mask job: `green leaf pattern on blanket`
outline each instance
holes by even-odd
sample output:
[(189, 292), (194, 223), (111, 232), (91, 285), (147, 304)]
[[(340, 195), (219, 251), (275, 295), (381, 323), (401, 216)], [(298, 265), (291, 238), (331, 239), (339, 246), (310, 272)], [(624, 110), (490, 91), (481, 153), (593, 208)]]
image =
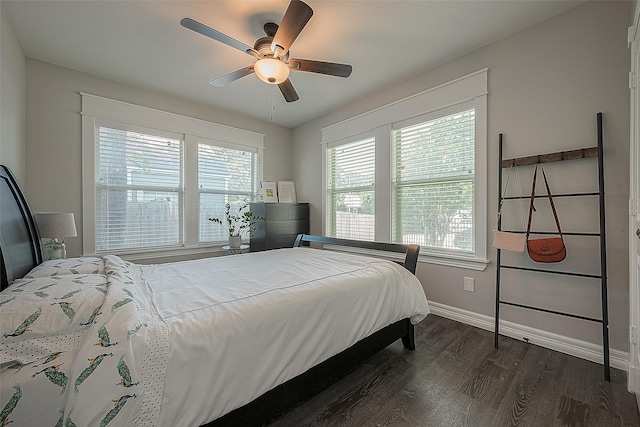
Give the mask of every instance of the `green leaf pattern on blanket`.
[(72, 322), (75, 316), (75, 312), (71, 306), (72, 302), (61, 302), (59, 303), (55, 303), (51, 305), (59, 305), (61, 309), (64, 313)]
[(8, 369), (15, 370), (17, 374), (25, 365), (22, 363), (18, 361), (16, 361), (16, 362), (6, 367), (5, 369)]
[(75, 295), (81, 291), (80, 289), (76, 289), (76, 290), (71, 291), (62, 296), (63, 297), (55, 298), (56, 299), (66, 299), (70, 298)]
[(110, 340), (109, 334), (105, 326), (102, 326), (98, 331), (98, 341), (97, 345), (101, 347), (108, 347), (113, 346), (118, 344), (117, 342), (111, 343)]
[(59, 410), (60, 416), (56, 424), (55, 423), (55, 427), (63, 427), (64, 425), (64, 408), (60, 408)]
[(102, 306), (101, 304), (100, 306), (96, 307), (89, 318), (88, 318), (86, 322), (81, 322), (79, 326), (83, 326), (92, 324), (96, 323), (94, 318), (103, 313), (99, 310), (103, 307)]
[(58, 411), (60, 412), (60, 416), (56, 424), (55, 423), (55, 427), (77, 427), (76, 423), (73, 422), (70, 417), (67, 418), (65, 423), (64, 416), (64, 408), (62, 408)]
[(41, 308), (38, 308), (38, 310), (26, 318), (18, 328), (11, 334), (2, 334), (6, 338), (10, 336), (19, 336), (23, 334), (28, 331), (30, 326), (35, 322), (42, 312)]
[(34, 282), (34, 280), (22, 280), (20, 283), (16, 284), (14, 282), (14, 286), (19, 287), (23, 287), (29, 284)]
[(131, 298), (123, 298), (123, 300), (119, 301), (114, 304), (113, 305), (111, 311), (113, 312), (124, 305), (133, 301), (133, 299)]
[(68, 377), (64, 372), (60, 371), (60, 367), (62, 364), (58, 365), (53, 365), (46, 368), (33, 374), (32, 378), (41, 373), (44, 372), (47, 377), (52, 383), (61, 387), (62, 389), (61, 393), (65, 391), (68, 383)]
[(89, 366), (83, 370), (81, 374), (75, 379), (74, 386), (75, 392), (78, 392), (78, 386), (82, 384), (96, 369), (101, 363), (106, 356), (113, 356), (113, 353), (106, 353), (98, 356), (92, 359), (88, 359), (89, 361)]
[(8, 418), (13, 411), (22, 397), (22, 393), (21, 388), (19, 384), (14, 384), (15, 391), (11, 398), (4, 407), (0, 413), (0, 425), (4, 427), (12, 421)]
[(13, 297), (12, 297), (4, 301), (0, 302), (0, 306), (4, 305), (4, 304), (8, 303), (16, 298), (15, 296)]
[(43, 362), (39, 364), (33, 365), (33, 368), (39, 367), (40, 366), (45, 365), (51, 362), (59, 357), (62, 353), (60, 352), (55, 352), (48, 356)]
[[(83, 354), (81, 359), (66, 351), (52, 350), (48, 356), (27, 364), (17, 362), (8, 368), (17, 370), (12, 375), (19, 383), (22, 376), (43, 379), (35, 384), (53, 384), (60, 387), (58, 412), (49, 413), (47, 425), (73, 427), (77, 423), (84, 425), (89, 414), (93, 421), (101, 419), (100, 426), (123, 425), (137, 407), (143, 378), (139, 370), (140, 365), (131, 352), (131, 341), (136, 342), (135, 334), (142, 335), (140, 331), (147, 327), (146, 318), (135, 316), (141, 306), (137, 298), (136, 281), (132, 264), (108, 257), (96, 264), (96, 270), (106, 280), (101, 284), (95, 282), (95, 277), (87, 277), (87, 265), (64, 264), (64, 269), (48, 263), (40, 272), (41, 276), (29, 281), (39, 280), (28, 294), (42, 298), (42, 302), (37, 302), (32, 313), (12, 332), (11, 325), (4, 337), (16, 337), (30, 331), (30, 327), (42, 315), (37, 327), (52, 313), (64, 319), (63, 314), (72, 322), (78, 316), (78, 325), (86, 328), (87, 334), (78, 355)], [(0, 427), (10, 423), (20, 423), (20, 416), (27, 406), (38, 402), (23, 398), (23, 389), (16, 383), (14, 395), (1, 411)], [(88, 296), (96, 294), (95, 290), (104, 294), (102, 301), (88, 307), (84, 303), (85, 289)], [(91, 402), (99, 405), (95, 413), (85, 413), (81, 402)], [(6, 300), (0, 300), (0, 306), (21, 297), (3, 293)], [(17, 415), (14, 410), (22, 397), (23, 401)], [(100, 393), (95, 394), (95, 387), (103, 387)], [(31, 395), (30, 388), (25, 388), (25, 396)], [(127, 345), (117, 345), (126, 337)], [(55, 287), (64, 282), (66, 287)], [(67, 386), (74, 383), (73, 391)], [(92, 313), (88, 315), (90, 307), (94, 307)], [(78, 276), (68, 277), (69, 272)], [(117, 390), (129, 392), (120, 394)], [(78, 284), (69, 286), (70, 282)]]
[(71, 274), (81, 274), (85, 273), (94, 274), (100, 274), (101, 266), (103, 262), (102, 259), (94, 257), (86, 258), (87, 257), (74, 260), (70, 259), (50, 260), (42, 264), (24, 277), (27, 278)]
[(113, 401), (115, 404), (113, 410), (112, 408), (100, 422), (100, 427), (104, 427), (112, 421), (118, 414), (129, 398), (134, 398), (138, 397), (135, 394), (131, 395), (124, 395), (117, 399)]
[(117, 365), (118, 372), (121, 378), (119, 384), (126, 388), (134, 386), (139, 384), (139, 382), (133, 382), (131, 376), (129, 369), (127, 365), (124, 360), (124, 354), (120, 359)]
[(142, 324), (138, 324), (134, 329), (131, 329), (127, 331), (127, 338), (130, 339), (130, 337), (139, 331), (142, 327), (146, 327), (148, 325), (145, 323), (140, 323)]

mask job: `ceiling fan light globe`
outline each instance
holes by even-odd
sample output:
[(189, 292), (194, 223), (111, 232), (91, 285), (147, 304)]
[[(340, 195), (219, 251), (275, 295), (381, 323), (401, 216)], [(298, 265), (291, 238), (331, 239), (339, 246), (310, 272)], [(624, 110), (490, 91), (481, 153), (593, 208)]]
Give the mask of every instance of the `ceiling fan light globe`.
[(264, 58), (257, 61), (254, 65), (254, 71), (259, 78), (266, 83), (271, 84), (279, 84), (287, 80), (290, 72), (289, 67), (281, 61), (273, 58)]

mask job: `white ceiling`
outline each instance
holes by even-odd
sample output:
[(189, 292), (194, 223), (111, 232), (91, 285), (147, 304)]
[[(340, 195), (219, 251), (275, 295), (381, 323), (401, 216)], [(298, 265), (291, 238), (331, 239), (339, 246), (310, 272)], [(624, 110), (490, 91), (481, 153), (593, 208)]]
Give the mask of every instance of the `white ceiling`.
[(6, 9), (17, 34), (25, 56), (136, 86), (167, 93), (289, 127), (295, 127), (365, 95), (485, 45), (572, 8), (583, 1), (512, 0), (504, 1), (421, 1), (386, 0), (334, 1), (306, 0), (315, 13), (291, 48), (292, 57), (352, 64), (354, 73), (347, 79), (294, 71), (290, 78), (300, 97), (299, 101), (287, 104), (276, 87), (263, 83), (253, 74), (221, 88), (208, 85), (210, 80), (251, 64), (255, 60), (250, 56), (178, 25), (181, 18), (190, 17), (251, 46), (257, 38), (264, 36), (262, 25), (267, 22), (279, 23), (288, 5), (288, 0), (235, 1), (139, 0), (134, 1), (114, 0), (96, 1), (92, 0), (60, 1), (5, 0)]

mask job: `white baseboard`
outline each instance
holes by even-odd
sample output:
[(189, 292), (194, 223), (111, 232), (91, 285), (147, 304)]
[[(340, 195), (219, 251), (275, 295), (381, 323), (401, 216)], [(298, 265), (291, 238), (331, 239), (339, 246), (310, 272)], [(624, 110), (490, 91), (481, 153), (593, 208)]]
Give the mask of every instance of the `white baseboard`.
[[(529, 327), (511, 322), (500, 320), (500, 334), (519, 340), (526, 337), (530, 343), (601, 364), (603, 364), (603, 347), (596, 344)], [(494, 332), (494, 318), (484, 315), (434, 302), (429, 302), (429, 306), (433, 314), (486, 330)], [(629, 372), (629, 353), (611, 349), (610, 354), (610, 366)]]

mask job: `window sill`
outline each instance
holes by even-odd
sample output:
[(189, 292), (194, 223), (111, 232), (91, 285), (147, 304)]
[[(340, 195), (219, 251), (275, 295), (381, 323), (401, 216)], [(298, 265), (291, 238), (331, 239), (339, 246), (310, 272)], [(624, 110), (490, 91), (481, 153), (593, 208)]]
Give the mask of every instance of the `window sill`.
[(476, 258), (472, 256), (454, 255), (449, 254), (445, 255), (435, 253), (427, 252), (419, 254), (418, 262), (434, 264), (480, 271), (484, 271), (490, 262), (488, 259)]
[[(451, 254), (444, 254), (425, 251), (425, 253), (422, 248), (418, 258), (418, 263), (427, 263), (467, 269), (479, 271), (484, 271), (491, 260), (477, 258), (470, 256)], [(326, 249), (346, 252), (357, 253), (365, 255), (374, 256), (395, 261), (404, 261), (404, 255), (396, 253), (387, 252), (381, 257), (380, 252), (358, 248), (350, 248), (339, 246), (329, 245), (325, 245)]]
[[(195, 256), (200, 259), (202, 255), (217, 256), (229, 253), (221, 248), (226, 242), (218, 242), (204, 245), (184, 247), (186, 246), (159, 248), (131, 251), (117, 251), (101, 252), (94, 255), (93, 256), (114, 255), (118, 256), (127, 261), (134, 262), (147, 262), (172, 258), (183, 258), (191, 256)], [(83, 256), (91, 256), (86, 254)]]

